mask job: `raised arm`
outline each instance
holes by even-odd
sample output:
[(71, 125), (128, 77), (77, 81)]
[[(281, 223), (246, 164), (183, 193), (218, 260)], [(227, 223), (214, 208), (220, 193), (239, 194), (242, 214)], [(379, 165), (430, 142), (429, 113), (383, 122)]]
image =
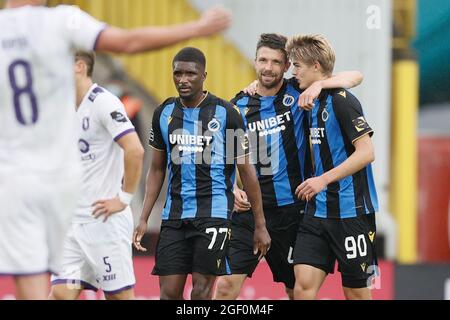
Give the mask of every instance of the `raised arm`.
[(308, 110), (312, 109), (314, 105), (314, 101), (320, 94), (323, 89), (343, 88), (347, 89), (355, 87), (361, 84), (364, 78), (362, 73), (358, 71), (344, 71), (337, 74), (329, 78), (324, 80), (320, 80), (315, 82), (302, 93), (299, 98), (299, 106), (304, 109)]
[(207, 36), (215, 34), (224, 30), (231, 24), (232, 18), (231, 12), (221, 7), (215, 7), (204, 12), (200, 19), (195, 21), (176, 25), (159, 27), (147, 27), (128, 30), (115, 27), (107, 27), (100, 35), (97, 43), (96, 50), (103, 51), (132, 54), (161, 48), (194, 38)]
[(363, 82), (364, 77), (362, 73), (358, 71), (345, 71), (338, 73), (330, 78), (322, 81), (322, 89), (326, 89), (341, 88), (349, 89), (355, 87), (359, 85)]

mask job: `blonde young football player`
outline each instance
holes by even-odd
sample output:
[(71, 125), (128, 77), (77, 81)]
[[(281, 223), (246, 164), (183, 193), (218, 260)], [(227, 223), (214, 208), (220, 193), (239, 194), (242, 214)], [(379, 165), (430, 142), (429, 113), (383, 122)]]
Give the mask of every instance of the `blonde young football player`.
[(75, 49), (135, 53), (156, 49), (198, 36), (205, 36), (224, 30), (231, 22), (230, 12), (217, 8), (206, 11), (199, 20), (169, 27), (147, 27), (131, 30), (125, 30), (105, 25), (78, 9), (67, 6), (52, 8), (41, 7), (47, 2), (42, 0), (7, 0), (5, 9), (0, 10), (0, 200), (0, 275), (14, 275), (18, 299), (46, 299), (48, 295), (48, 272), (60, 272), (60, 258), (63, 242), (73, 214), (78, 195), (81, 170), (77, 148), (77, 137), (74, 126), (75, 122), (75, 89), (73, 71), (73, 58)]
[(135, 282), (132, 259), (131, 241), (134, 223), (129, 205), (133, 194), (137, 189), (141, 174), (144, 150), (133, 126), (127, 116), (122, 102), (115, 96), (92, 81), (92, 76), (95, 60), (94, 53), (77, 52), (75, 56), (76, 93), (77, 97), (76, 109), (78, 122), (79, 138), (78, 144), (83, 167), (83, 185), (77, 204), (76, 213), (64, 244), (63, 267), (62, 272), (57, 276), (52, 277), (51, 299), (77, 299), (83, 289), (103, 290), (107, 299), (134, 299), (133, 289)]
[[(376, 231), (375, 214), (378, 210), (378, 201), (371, 164), (375, 158), (371, 137), (374, 132), (366, 120), (361, 104), (357, 98), (343, 88), (323, 90), (308, 115), (312, 156), (314, 160), (314, 176), (301, 183), (296, 190), (296, 196), (307, 202), (305, 214), (302, 222), (299, 226), (293, 258), (295, 277), (294, 298), (303, 300), (315, 299), (326, 277), (335, 270), (335, 263), (338, 262), (338, 270), (341, 274), (343, 291), (347, 300), (371, 300), (370, 282), (378, 272), (376, 249)], [(334, 50), (326, 38), (320, 35), (299, 35), (290, 39), (286, 47), (294, 66), (293, 74), (299, 82), (301, 88), (306, 88), (316, 81), (325, 80), (331, 77), (336, 59)]]

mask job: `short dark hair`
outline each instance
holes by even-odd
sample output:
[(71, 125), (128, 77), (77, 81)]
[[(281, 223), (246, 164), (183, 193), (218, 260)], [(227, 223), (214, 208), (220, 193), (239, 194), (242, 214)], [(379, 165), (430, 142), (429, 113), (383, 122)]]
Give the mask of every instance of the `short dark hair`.
[(206, 59), (204, 53), (200, 50), (196, 48), (190, 47), (186, 47), (177, 53), (173, 60), (173, 64), (180, 61), (187, 62), (194, 62), (199, 64), (206, 68)]
[(288, 38), (282, 35), (273, 33), (265, 33), (261, 35), (257, 45), (257, 53), (260, 48), (265, 47), (276, 50), (281, 50), (284, 55), (286, 60), (285, 60), (287, 63), (288, 59), (288, 55), (286, 49), (286, 44), (288, 40)]
[(82, 60), (87, 66), (87, 75), (88, 77), (92, 77), (94, 69), (95, 62), (96, 56), (95, 52), (81, 51), (77, 51), (75, 54), (75, 61), (77, 61)]

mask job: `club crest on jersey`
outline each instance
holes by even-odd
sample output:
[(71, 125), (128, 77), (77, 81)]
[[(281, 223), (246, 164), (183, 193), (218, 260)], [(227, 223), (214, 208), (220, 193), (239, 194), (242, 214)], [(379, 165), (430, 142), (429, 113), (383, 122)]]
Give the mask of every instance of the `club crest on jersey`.
[(89, 129), (90, 125), (89, 117), (85, 117), (84, 119), (83, 117), (82, 123), (82, 127), (84, 131), (87, 131)]
[(126, 117), (119, 111), (115, 111), (111, 113), (111, 115), (112, 119), (116, 121), (116, 122), (120, 122), (125, 123), (128, 121)]
[(293, 96), (286, 94), (283, 99), (283, 105), (287, 107), (291, 107), (294, 103), (295, 102), (295, 98)]
[(329, 118), (329, 114), (327, 110), (325, 109), (324, 109), (321, 115), (323, 122), (327, 122)]
[(220, 130), (221, 129), (221, 125), (219, 121), (216, 119), (214, 118), (209, 122), (207, 127), (210, 132), (216, 132)]

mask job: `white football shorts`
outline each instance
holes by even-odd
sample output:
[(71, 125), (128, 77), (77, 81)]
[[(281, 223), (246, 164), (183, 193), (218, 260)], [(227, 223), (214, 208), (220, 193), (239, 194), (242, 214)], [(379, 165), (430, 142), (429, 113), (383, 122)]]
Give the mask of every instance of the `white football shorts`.
[(52, 277), (52, 285), (63, 284), (63, 283), (76, 289), (102, 290), (107, 294), (115, 294), (133, 288), (135, 284), (135, 280), (132, 256), (132, 238), (134, 226), (131, 210), (128, 206), (125, 210), (110, 217), (105, 223), (102, 216), (97, 221), (89, 223), (74, 223), (70, 228), (64, 244), (63, 263), (63, 271), (58, 275)]
[(62, 179), (62, 175), (56, 178), (51, 178), (44, 176), (6, 175), (0, 175), (0, 275), (35, 275), (50, 272), (55, 273), (60, 272), (63, 243), (75, 211), (76, 201), (79, 193), (80, 181), (78, 177)]

